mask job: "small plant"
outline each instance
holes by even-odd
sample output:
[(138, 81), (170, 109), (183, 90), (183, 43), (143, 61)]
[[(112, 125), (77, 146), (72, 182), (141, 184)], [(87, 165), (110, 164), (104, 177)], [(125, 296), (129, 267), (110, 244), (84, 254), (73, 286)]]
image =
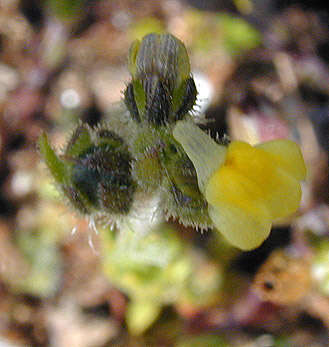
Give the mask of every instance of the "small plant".
[(305, 166), (300, 150), (294, 142), (287, 140), (272, 141), (254, 147), (239, 141), (217, 143), (198, 127), (196, 118), (193, 114), (197, 93), (185, 47), (181, 41), (169, 34), (148, 34), (141, 42), (135, 41), (130, 48), (128, 63), (131, 79), (124, 92), (125, 110), (120, 113), (112, 113), (107, 121), (93, 127), (80, 123), (71, 135), (63, 151), (59, 155), (51, 148), (46, 133), (39, 138), (40, 152), (56, 183), (69, 205), (92, 222), (106, 222), (100, 233), (103, 271), (110, 281), (128, 295), (130, 300), (127, 307), (126, 320), (129, 331), (135, 335), (141, 334), (157, 319), (163, 305), (172, 304), (179, 310), (187, 307), (196, 312), (218, 301), (223, 277), (222, 266), (179, 236), (179, 231), (164, 222), (175, 219), (180, 224), (198, 229), (216, 228), (235, 247), (246, 250), (258, 247), (269, 235), (272, 221), (293, 213), (298, 207), (301, 197), (300, 182), (305, 176)]
[(81, 123), (73, 133), (61, 155), (57, 155), (50, 146), (45, 133), (39, 140), (40, 151), (58, 186), (70, 204), (81, 213), (92, 218), (101, 215), (116, 223), (135, 214), (140, 205), (158, 195), (157, 214), (161, 216), (159, 220), (173, 218), (178, 219), (181, 224), (205, 229), (212, 225), (207, 212), (207, 203), (199, 190), (195, 170), (192, 163), (181, 146), (174, 138), (172, 134), (173, 127), (178, 120), (192, 118), (191, 113), (195, 104), (197, 92), (194, 81), (190, 73), (189, 59), (184, 44), (170, 34), (149, 34), (141, 42), (137, 41), (131, 46), (128, 63), (132, 78), (124, 93), (124, 103), (127, 107), (128, 119), (125, 114), (111, 116), (107, 122), (93, 128)]
[(118, 226), (129, 224), (133, 230), (138, 229), (133, 221), (151, 201), (155, 207), (145, 217), (145, 229), (156, 214), (156, 223), (173, 218), (183, 225), (201, 229), (216, 227), (232, 245), (244, 250), (258, 247), (269, 234), (272, 221), (293, 213), (298, 208), (301, 196), (300, 183), (305, 177), (305, 166), (300, 150), (294, 142), (287, 140), (272, 141), (254, 147), (242, 142), (233, 142), (227, 145), (220, 145), (199, 129), (192, 111), (196, 101), (197, 91), (190, 69), (189, 59), (184, 44), (171, 34), (150, 34), (133, 43), (129, 52), (128, 65), (131, 77), (123, 96), (127, 114), (110, 117), (107, 122), (93, 128), (81, 123), (73, 133), (62, 154), (57, 155), (49, 144), (45, 133), (39, 140), (40, 152), (59, 188), (72, 206), (81, 213), (92, 218), (104, 215)]

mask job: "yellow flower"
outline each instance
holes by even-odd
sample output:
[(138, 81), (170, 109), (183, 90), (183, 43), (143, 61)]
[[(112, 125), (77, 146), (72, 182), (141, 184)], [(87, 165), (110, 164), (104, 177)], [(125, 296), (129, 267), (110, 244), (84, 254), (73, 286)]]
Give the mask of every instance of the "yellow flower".
[(194, 165), (197, 172), (200, 191), (203, 193), (208, 203), (208, 209), (209, 215), (216, 227), (225, 237), (233, 245), (244, 250), (248, 250), (258, 247), (269, 235), (272, 223), (276, 219), (288, 216), (298, 209), (301, 197), (300, 181), (305, 178), (306, 170), (303, 158), (299, 148), (293, 141), (281, 139), (267, 142), (254, 146), (244, 142), (234, 141), (227, 147), (216, 143), (193, 123), (186, 121), (179, 121), (174, 130), (174, 136), (181, 144)]

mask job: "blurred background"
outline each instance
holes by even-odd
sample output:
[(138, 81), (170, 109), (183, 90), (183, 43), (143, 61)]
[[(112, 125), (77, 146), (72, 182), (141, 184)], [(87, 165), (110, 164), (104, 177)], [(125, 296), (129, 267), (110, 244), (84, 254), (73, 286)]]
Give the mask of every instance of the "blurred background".
[[(107, 346), (150, 347), (225, 346), (248, 347), (329, 347), (329, 175), (328, 164), (329, 142), (329, 53), (328, 8), (326, 3), (272, 0), (119, 0), (0, 0), (0, 346), (103, 347)], [(259, 249), (244, 253), (230, 247), (211, 231), (202, 233), (181, 227), (173, 220), (161, 226), (155, 237), (142, 240), (135, 253), (127, 253), (109, 231), (96, 235), (85, 220), (77, 215), (64, 204), (36, 150), (36, 141), (43, 130), (48, 132), (52, 144), (61, 149), (79, 119), (92, 125), (110, 116), (119, 103), (129, 77), (126, 62), (129, 45), (149, 32), (169, 31), (184, 42), (189, 52), (192, 70), (199, 93), (194, 113), (204, 112), (209, 121), (204, 127), (212, 134), (255, 143), (276, 138), (290, 138), (300, 143), (308, 169), (308, 177), (303, 186), (303, 200), (298, 214), (274, 227), (270, 237)], [(156, 262), (158, 253), (163, 255), (164, 263)]]

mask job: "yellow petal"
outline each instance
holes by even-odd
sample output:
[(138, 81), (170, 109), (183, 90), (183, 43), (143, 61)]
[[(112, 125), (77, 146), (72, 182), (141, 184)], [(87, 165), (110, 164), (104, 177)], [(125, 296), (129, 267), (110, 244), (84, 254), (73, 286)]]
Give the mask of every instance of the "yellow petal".
[[(245, 189), (247, 182), (250, 182), (246, 191), (246, 195), (242, 200), (241, 193), (237, 194), (234, 204), (240, 207), (242, 202), (238, 200), (247, 201), (254, 200), (263, 201), (269, 211), (272, 218), (275, 219), (285, 217), (295, 212), (298, 208), (301, 198), (301, 187), (295, 176), (301, 177), (305, 171), (301, 154), (296, 144), (288, 140), (279, 140), (266, 143), (262, 146), (253, 147), (246, 143), (242, 142), (233, 142), (229, 147), (224, 167), (217, 172), (221, 172), (225, 168), (232, 168), (229, 174), (231, 181), (227, 179), (226, 184), (232, 186), (232, 180), (237, 180), (244, 183)], [(299, 169), (297, 170), (290, 166), (290, 161), (299, 165)], [(216, 181), (221, 181), (224, 179), (218, 173), (213, 176), (217, 176)], [(234, 193), (228, 188), (225, 190), (234, 196)], [(242, 177), (237, 177), (238, 172)], [(279, 156), (279, 150), (283, 151)]]
[(231, 205), (234, 205), (252, 214), (257, 213), (258, 205), (264, 205), (263, 195), (263, 191), (256, 181), (255, 182), (231, 167), (225, 165), (215, 172), (215, 173), (209, 180), (205, 193), (206, 200), (212, 205), (217, 205), (218, 203), (225, 202)]
[(264, 150), (271, 155), (275, 164), (281, 168), (286, 171), (296, 179), (299, 180), (304, 180), (306, 176), (306, 168), (302, 154), (299, 147), (295, 142), (289, 140), (281, 139), (267, 142), (258, 145), (255, 147)]
[(293, 177), (284, 171), (279, 168), (276, 168), (271, 181), (271, 190), (263, 197), (265, 205), (266, 205), (273, 219), (282, 218), (290, 215), (295, 212), (298, 208), (300, 203), (301, 197), (301, 187), (299, 182)]
[(215, 206), (209, 206), (208, 211), (211, 219), (216, 227), (232, 245), (243, 250), (250, 250), (256, 248), (261, 245), (264, 240), (268, 237), (271, 229), (271, 222), (267, 215), (266, 210), (262, 210), (260, 206), (257, 214), (251, 215), (242, 209), (223, 202), (218, 204)]
[[(271, 186), (271, 180), (274, 173), (276, 167), (271, 156), (266, 152), (250, 145), (244, 142), (237, 141), (231, 143), (228, 149), (226, 159), (224, 165), (233, 168), (241, 174), (250, 179), (263, 190), (267, 190), (267, 187)], [(265, 191), (262, 193), (266, 193)]]
[(271, 226), (271, 216), (263, 199), (263, 192), (256, 183), (251, 180), (231, 167), (223, 166), (210, 179), (206, 189), (205, 196), (209, 204), (208, 212), (210, 217), (218, 230), (223, 234), (228, 241), (237, 247), (246, 250), (258, 247), (269, 235)]

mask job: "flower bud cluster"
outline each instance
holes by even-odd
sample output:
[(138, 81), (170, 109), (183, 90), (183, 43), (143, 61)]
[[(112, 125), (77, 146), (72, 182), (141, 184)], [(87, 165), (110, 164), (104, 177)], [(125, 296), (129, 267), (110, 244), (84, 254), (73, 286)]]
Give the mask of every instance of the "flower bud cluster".
[(124, 101), (129, 118), (123, 121), (127, 114), (112, 115), (108, 125), (102, 125), (92, 129), (85, 125), (78, 126), (61, 156), (57, 156), (49, 145), (46, 135), (41, 136), (39, 143), (41, 153), (61, 190), (75, 208), (86, 215), (102, 212), (114, 216), (125, 216), (133, 210), (134, 202), (150, 195), (159, 197), (157, 207), (167, 219), (174, 218), (184, 225), (203, 229), (214, 225), (231, 244), (241, 249), (249, 250), (259, 246), (268, 236), (273, 222), (290, 215), (296, 211), (301, 199), (301, 182), (306, 176), (305, 163), (297, 144), (289, 140), (270, 141), (253, 147), (244, 142), (234, 141), (227, 145), (219, 145), (198, 127), (190, 113), (195, 105), (197, 92), (190, 68), (188, 56), (183, 43), (170, 34), (148, 34), (141, 42), (137, 41), (132, 44), (129, 54), (128, 63), (131, 79), (124, 93)]
[(205, 228), (211, 225), (207, 210), (207, 203), (199, 190), (196, 173), (193, 165), (180, 144), (172, 136), (172, 126), (179, 120), (188, 117), (195, 104), (197, 92), (193, 78), (190, 72), (190, 65), (186, 49), (182, 42), (170, 34), (148, 34), (141, 42), (137, 41), (132, 44), (129, 54), (128, 63), (131, 79), (124, 93), (124, 103), (128, 111), (128, 119), (123, 120), (127, 115), (123, 114), (110, 116), (107, 124), (91, 128), (83, 124), (79, 125), (72, 135), (62, 155), (58, 156), (51, 148), (45, 134), (40, 138), (39, 145), (41, 153), (57, 184), (72, 206), (84, 215), (92, 215), (99, 212), (114, 217), (127, 215), (133, 208), (135, 200), (154, 194), (160, 195), (158, 207), (166, 217), (178, 219), (182, 224)]

